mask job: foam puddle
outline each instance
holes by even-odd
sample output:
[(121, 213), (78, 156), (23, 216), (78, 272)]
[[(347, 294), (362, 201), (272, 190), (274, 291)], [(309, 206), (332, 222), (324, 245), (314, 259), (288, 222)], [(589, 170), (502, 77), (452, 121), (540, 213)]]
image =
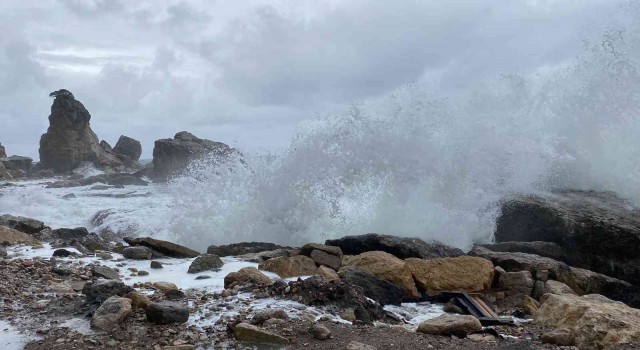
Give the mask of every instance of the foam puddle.
[(8, 322), (4, 320), (0, 320), (0, 349), (7, 350), (19, 350), (23, 348), (25, 344), (34, 339), (33, 337), (28, 335), (24, 334), (16, 329)]
[[(221, 269), (192, 274), (188, 274), (187, 270), (194, 258), (186, 259), (167, 258), (163, 259), (154, 259), (163, 265), (163, 269), (150, 269), (150, 260), (130, 260), (117, 253), (110, 253), (114, 259), (104, 260), (93, 256), (79, 257), (55, 258), (60, 265), (76, 263), (83, 264), (98, 264), (118, 269), (124, 283), (132, 286), (137, 283), (154, 282), (170, 282), (184, 290), (193, 289), (207, 293), (221, 293), (224, 289), (224, 276), (245, 267), (258, 267), (257, 263), (243, 261), (233, 257), (222, 257), (224, 264)], [(240, 293), (230, 297), (212, 300), (200, 305), (191, 313), (188, 324), (202, 328), (215, 326), (220, 319), (236, 316), (245, 311), (250, 318), (255, 312), (267, 308), (283, 308), (291, 318), (312, 317), (316, 320), (323, 318), (339, 323), (351, 323), (316, 307), (307, 306), (291, 300), (270, 298), (255, 299), (250, 293)], [(422, 321), (436, 317), (444, 313), (441, 306), (424, 303), (404, 303), (399, 306), (385, 306), (385, 310), (391, 312), (405, 321), (407, 329), (413, 329)], [(34, 248), (26, 246), (11, 247), (7, 249), (10, 259), (49, 259), (57, 248), (53, 248), (50, 244), (46, 244), (41, 248)], [(60, 325), (78, 330), (85, 334), (91, 332), (88, 319), (71, 318)], [(130, 268), (150, 272), (145, 276), (130, 276)], [(276, 274), (262, 271), (273, 280), (280, 279)], [(196, 279), (196, 277), (205, 275), (211, 277), (206, 279)], [(188, 306), (192, 307), (196, 304), (191, 299)], [(70, 251), (79, 253), (76, 249), (66, 247)], [(0, 349), (14, 349), (9, 347), (0, 347)], [(285, 280), (295, 280), (298, 278), (290, 278)], [(21, 344), (30, 340), (26, 338)], [(145, 289), (139, 290), (144, 293)]]

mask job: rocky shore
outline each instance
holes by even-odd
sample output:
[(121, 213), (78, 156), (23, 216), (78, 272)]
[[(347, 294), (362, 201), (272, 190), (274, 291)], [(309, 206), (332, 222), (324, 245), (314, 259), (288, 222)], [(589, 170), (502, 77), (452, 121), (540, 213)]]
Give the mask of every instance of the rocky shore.
[[(632, 279), (621, 279), (573, 265), (566, 247), (571, 238), (588, 233), (593, 241), (614, 233), (631, 241), (639, 228), (631, 223), (634, 212), (626, 207), (612, 207), (600, 193), (572, 191), (553, 195), (554, 201), (572, 196), (574, 218), (591, 217), (579, 211), (597, 209), (610, 218), (607, 222), (608, 231), (593, 231), (589, 225), (548, 226), (565, 239), (546, 242), (512, 241), (474, 247), (469, 253), (440, 243), (380, 234), (352, 236), (296, 247), (281, 246), (266, 242), (251, 242), (209, 247), (205, 253), (151, 237), (117, 237), (90, 232), (85, 227), (52, 229), (36, 219), (0, 215), (1, 266), (0, 273), (1, 321), (8, 325), (8, 330), (23, 333), (16, 348), (35, 349), (175, 349), (293, 348), (322, 349), (530, 349), (534, 348), (629, 349), (640, 346), (640, 312), (637, 308), (640, 292)], [(513, 205), (521, 205), (521, 197), (505, 203), (496, 238), (501, 241), (506, 236), (505, 221), (514, 222)], [(541, 198), (532, 199), (540, 209), (558, 206)], [(483, 316), (475, 313), (469, 302), (486, 307)], [(547, 214), (547, 221), (569, 220), (565, 214), (555, 219)], [(599, 254), (606, 256), (607, 246), (599, 248)], [(590, 206), (580, 205), (579, 200), (589, 202)], [(611, 249), (623, 249), (612, 243)]]

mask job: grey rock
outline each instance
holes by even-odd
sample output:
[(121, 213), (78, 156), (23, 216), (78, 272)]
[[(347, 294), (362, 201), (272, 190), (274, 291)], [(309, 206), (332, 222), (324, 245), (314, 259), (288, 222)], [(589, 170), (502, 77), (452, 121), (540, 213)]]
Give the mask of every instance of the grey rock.
[(370, 251), (383, 251), (393, 255), (401, 259), (414, 258), (429, 259), (447, 257), (453, 257), (465, 255), (462, 250), (448, 246), (436, 241), (426, 242), (417, 238), (399, 237), (374, 233), (364, 234), (365, 235), (347, 236), (333, 240), (327, 240), (324, 245), (340, 247), (344, 254), (355, 255)]
[(142, 246), (134, 246), (132, 247), (125, 247), (122, 251), (122, 255), (126, 258), (137, 260), (147, 260), (152, 258), (153, 254), (152, 249)]
[(112, 329), (115, 324), (119, 324), (127, 318), (132, 311), (131, 300), (117, 296), (111, 296), (100, 305), (93, 315), (90, 323), (92, 328), (106, 331)]
[(127, 293), (133, 291), (131, 287), (126, 285), (122, 282), (111, 280), (98, 279), (92, 284), (88, 284), (84, 286), (82, 290), (82, 294), (86, 295), (88, 303), (102, 302), (112, 296), (122, 296)]
[(52, 230), (52, 235), (54, 239), (60, 239), (64, 241), (78, 240), (82, 240), (84, 238), (89, 235), (89, 231), (83, 227), (79, 227), (75, 228), (64, 228), (56, 229)]
[(109, 267), (103, 266), (98, 266), (93, 268), (92, 269), (91, 271), (94, 276), (98, 277), (102, 277), (106, 279), (113, 280), (118, 280), (119, 276), (118, 271)]
[(222, 260), (217, 256), (213, 254), (202, 254), (195, 259), (191, 264), (188, 269), (188, 273), (197, 273), (221, 268), (224, 264)]
[(141, 143), (135, 139), (122, 135), (117, 142), (112, 151), (117, 154), (125, 156), (132, 160), (132, 161), (137, 162), (141, 156), (142, 150)]
[(258, 325), (262, 325), (266, 321), (273, 318), (285, 320), (289, 320), (289, 317), (285, 310), (280, 308), (268, 308), (257, 311), (251, 321), (251, 323)]
[(199, 256), (200, 253), (191, 249), (168, 241), (160, 240), (149, 237), (140, 237), (136, 238), (126, 237), (122, 239), (131, 246), (142, 246), (147, 247), (157, 252), (170, 257), (181, 258), (191, 258)]
[(0, 225), (9, 227), (22, 232), (29, 234), (35, 234), (48, 227), (41, 221), (29, 218), (5, 214), (0, 216)]
[(309, 256), (315, 263), (319, 267), (323, 265), (332, 269), (336, 271), (341, 267), (342, 259), (338, 256), (329, 254), (324, 251), (315, 249), (311, 252)]
[(326, 340), (331, 338), (331, 331), (326, 327), (322, 325), (318, 324), (317, 324), (313, 326), (312, 326), (309, 331), (314, 338), (318, 340)]
[(155, 269), (162, 269), (163, 267), (163, 266), (160, 262), (156, 261), (151, 261), (150, 266), (150, 268)]
[(233, 256), (240, 256), (242, 255), (258, 253), (290, 248), (291, 247), (287, 247), (265, 242), (243, 242), (234, 244), (215, 246), (213, 245), (208, 247), (207, 253), (216, 255), (220, 257)]
[(181, 303), (169, 301), (162, 301), (158, 302), (154, 302), (149, 305), (146, 310), (146, 314), (147, 320), (153, 323), (162, 325), (176, 323), (184, 323), (188, 321), (189, 315), (189, 311), (186, 305)]
[(382, 305), (400, 305), (404, 295), (403, 289), (395, 284), (377, 277), (364, 271), (358, 269), (348, 268), (342, 275), (342, 281), (357, 286), (361, 287), (365, 296), (376, 301), (377, 302)]
[(233, 149), (223, 143), (198, 138), (185, 131), (177, 133), (173, 139), (164, 139), (156, 140), (154, 145), (153, 154), (154, 175), (157, 180), (165, 180), (185, 171), (188, 165), (192, 162), (204, 157), (225, 158), (233, 152)]

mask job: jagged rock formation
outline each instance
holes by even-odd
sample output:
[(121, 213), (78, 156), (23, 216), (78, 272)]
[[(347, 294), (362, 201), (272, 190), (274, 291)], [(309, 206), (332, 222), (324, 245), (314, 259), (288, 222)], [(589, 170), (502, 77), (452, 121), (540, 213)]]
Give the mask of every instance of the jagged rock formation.
[[(519, 196), (505, 203), (502, 207), (501, 215), (497, 221), (495, 236), (496, 242), (510, 242), (514, 241), (527, 242), (542, 241), (554, 243), (561, 248), (561, 260), (573, 266), (584, 268), (640, 285), (640, 255), (638, 254), (640, 245), (640, 210), (612, 193), (606, 192), (566, 190), (553, 193), (534, 196)], [(538, 249), (537, 254), (558, 258), (558, 249)], [(502, 250), (522, 251), (522, 242), (508, 249), (507, 245), (501, 245)]]
[(4, 147), (0, 142), (0, 158), (8, 157), (7, 156), (6, 151)]
[(5, 149), (0, 143), (0, 179), (10, 179), (18, 177), (23, 177), (29, 174), (32, 169), (32, 158), (19, 156), (15, 156), (8, 157)]
[(109, 143), (107, 141), (103, 140), (101, 142), (100, 140), (100, 145), (106, 152), (113, 153), (113, 149)]
[(136, 162), (139, 160), (142, 153), (142, 148), (140, 142), (132, 138), (122, 135), (121, 135), (115, 146), (113, 150), (116, 154), (124, 156), (130, 159), (131, 161)]
[(190, 162), (209, 155), (224, 157), (233, 152), (233, 149), (223, 143), (199, 138), (185, 131), (177, 133), (173, 139), (162, 139), (155, 141), (153, 153), (154, 177), (159, 180), (165, 180), (184, 171)]
[(41, 136), (39, 153), (42, 169), (53, 169), (57, 172), (62, 173), (71, 171), (83, 162), (91, 162), (97, 167), (105, 170), (118, 171), (123, 170), (125, 164), (117, 156), (106, 151), (100, 146), (97, 136), (90, 128), (90, 122), (91, 116), (82, 103), (74, 98), (72, 94), (66, 90), (60, 90), (49, 95), (55, 97), (49, 118), (50, 125), (46, 133)]

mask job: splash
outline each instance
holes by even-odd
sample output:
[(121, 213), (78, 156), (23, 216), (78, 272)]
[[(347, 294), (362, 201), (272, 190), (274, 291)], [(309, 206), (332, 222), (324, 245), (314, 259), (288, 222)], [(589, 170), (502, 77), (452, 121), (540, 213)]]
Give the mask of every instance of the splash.
[(474, 242), (490, 241), (500, 200), (513, 193), (529, 193), (559, 188), (610, 190), (640, 202), (640, 75), (637, 70), (638, 42), (632, 32), (612, 31), (606, 33), (601, 44), (587, 46), (587, 50), (575, 63), (548, 73), (526, 77), (507, 75), (480, 84), (456, 96), (441, 98), (428, 93), (422, 85), (411, 85), (383, 98), (354, 105), (344, 114), (330, 116), (302, 125), (287, 150), (281, 154), (265, 157), (244, 157), (244, 164), (233, 158), (222, 165), (210, 160), (204, 160), (190, 169), (189, 176), (176, 179), (168, 186), (176, 205), (172, 207), (175, 238), (191, 246), (252, 240), (296, 244), (351, 234), (376, 232), (433, 239), (466, 249)]

